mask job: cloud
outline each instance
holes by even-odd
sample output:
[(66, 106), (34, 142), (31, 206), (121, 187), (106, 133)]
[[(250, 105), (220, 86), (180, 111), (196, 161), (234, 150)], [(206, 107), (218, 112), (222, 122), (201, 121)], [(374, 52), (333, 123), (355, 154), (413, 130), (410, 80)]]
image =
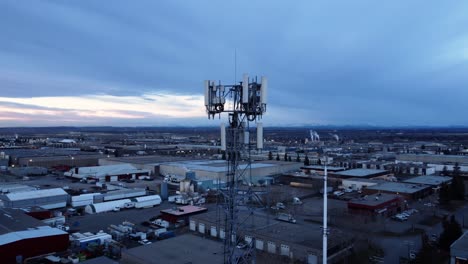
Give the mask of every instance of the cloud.
[(122, 121), (127, 119), (138, 120), (150, 120), (158, 118), (167, 123), (172, 123), (168, 120), (174, 119), (174, 125), (178, 119), (191, 118), (199, 118), (205, 116), (202, 96), (191, 95), (180, 95), (161, 93), (163, 94), (144, 94), (140, 96), (87, 95), (79, 97), (65, 96), (20, 98), (0, 97), (0, 118), (4, 120), (13, 120), (17, 118), (18, 122), (25, 121), (33, 121), (38, 117), (42, 117), (33, 122), (38, 125), (45, 120), (56, 125), (63, 121), (77, 122), (75, 125), (95, 123), (90, 118), (103, 122), (103, 120), (108, 120), (113, 119)]
[[(421, 0), (411, 2), (400, 0), (383, 3), (367, 0), (355, 2), (299, 1), (287, 5), (282, 2), (244, 0), (226, 3), (211, 1), (141, 1), (131, 4), (126, 1), (115, 1), (111, 4), (93, 1), (44, 1), (29, 3), (8, 0), (0, 2), (0, 88), (3, 103), (23, 104), (9, 109), (0, 117), (9, 119), (8, 125), (16, 125), (11, 116), (17, 116), (19, 125), (24, 118), (56, 116), (46, 124), (60, 125), (63, 120), (73, 120), (77, 125), (108, 122), (119, 125), (149, 124), (183, 120), (191, 124), (207, 124), (201, 99), (203, 79), (218, 79), (232, 84), (245, 72), (268, 76), (270, 87), (269, 111), (265, 116), (265, 122), (282, 125), (309, 124), (447, 125), (468, 124), (464, 114), (468, 79), (468, 2), (444, 2), (432, 6)], [(234, 50), (237, 50), (237, 68), (234, 64)], [(23, 113), (16, 113), (25, 106)]]

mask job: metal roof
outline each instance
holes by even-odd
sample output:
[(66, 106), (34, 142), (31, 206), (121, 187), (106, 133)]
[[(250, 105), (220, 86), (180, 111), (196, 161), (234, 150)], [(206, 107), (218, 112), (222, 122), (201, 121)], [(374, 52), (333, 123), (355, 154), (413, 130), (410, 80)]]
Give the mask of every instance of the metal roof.
[(5, 208), (0, 208), (0, 235), (8, 233), (13, 232), (24, 230), (28, 228), (33, 228), (39, 226), (44, 225), (44, 223), (30, 216), (25, 214), (22, 210), (17, 209)]
[(61, 188), (54, 188), (52, 189), (48, 189), (36, 190), (24, 192), (20, 192), (10, 193), (5, 195), (10, 201), (14, 201), (23, 200), (34, 199), (47, 197), (58, 196), (69, 195)]
[(141, 202), (148, 201), (157, 200), (161, 201), (161, 197), (158, 195), (151, 195), (147, 196), (144, 196), (130, 199), (133, 201), (137, 202)]
[(377, 190), (390, 192), (399, 193), (408, 193), (410, 194), (429, 188), (427, 185), (423, 185), (413, 184), (394, 182), (387, 182), (377, 185), (367, 187), (367, 189)]
[(468, 231), (466, 231), (463, 235), (454, 242), (452, 244), (450, 247), (450, 251), (452, 256), (455, 257), (464, 258), (468, 258)]
[(350, 169), (352, 170), (348, 170), (339, 172), (332, 173), (335, 175), (345, 176), (354, 177), (367, 177), (385, 173), (387, 172), (386, 170), (374, 169)]
[(67, 233), (62, 230), (48, 226), (38, 226), (40, 227), (33, 228), (27, 229), (29, 230), (19, 231), (13, 232), (0, 235), (0, 245), (3, 245), (11, 243), (16, 241), (33, 238), (50, 236), (59, 235), (68, 235), (68, 233)]
[(207, 211), (207, 208), (190, 205), (185, 206), (178, 207), (175, 209), (171, 209), (161, 210), (160, 212), (179, 216), (193, 213)]
[(190, 263), (194, 264), (217, 263), (223, 263), (223, 244), (217, 241), (203, 238), (203, 237), (190, 234), (183, 234), (183, 235), (160, 241), (147, 245), (136, 247), (123, 251), (121, 262), (124, 263), (160, 263), (171, 264)]
[(347, 203), (362, 205), (372, 206), (376, 206), (389, 201), (400, 198), (399, 197), (399, 196), (392, 194), (388, 194), (383, 193), (379, 194), (367, 195), (361, 198), (356, 198), (352, 199)]
[(133, 202), (129, 199), (120, 199), (122, 200), (117, 200), (113, 201), (98, 203), (87, 205), (85, 208), (85, 212), (90, 214), (93, 213), (99, 213), (104, 212), (111, 211), (116, 207), (118, 207), (123, 208), (126, 203), (130, 203)]
[(9, 193), (27, 191), (36, 190), (36, 188), (31, 186), (20, 184), (12, 183), (14, 184), (0, 184), (0, 193)]
[(437, 186), (446, 183), (450, 182), (452, 179), (451, 177), (437, 176), (429, 176), (425, 175), (427, 176), (420, 176), (408, 179), (403, 182), (409, 183), (418, 184), (423, 184)]
[[(96, 166), (88, 167), (80, 167), (78, 170), (78, 175), (82, 175), (100, 177), (116, 175), (131, 174), (136, 173), (149, 172), (149, 170), (144, 170), (138, 169), (132, 165), (130, 164), (117, 164), (115, 165)], [(75, 174), (73, 169), (69, 171), (73, 174)]]
[[(227, 162), (224, 160), (201, 160), (197, 161), (182, 161), (163, 164), (161, 165), (166, 165), (180, 167), (185, 167), (189, 170), (197, 170), (215, 172), (225, 172), (227, 169)], [(256, 162), (251, 164), (252, 169), (260, 168), (278, 166), (270, 163)], [(239, 165), (240, 169), (244, 169), (248, 165), (245, 163), (240, 163)]]

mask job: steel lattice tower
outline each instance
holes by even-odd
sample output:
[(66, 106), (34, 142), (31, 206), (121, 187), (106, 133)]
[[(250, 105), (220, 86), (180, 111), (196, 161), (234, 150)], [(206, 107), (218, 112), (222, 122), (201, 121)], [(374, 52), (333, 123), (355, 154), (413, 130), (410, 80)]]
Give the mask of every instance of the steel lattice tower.
[[(218, 189), (221, 196), (219, 207), (223, 212), (224, 242), (224, 263), (247, 263), (255, 259), (255, 241), (251, 241), (247, 248), (238, 248), (242, 235), (242, 231), (248, 223), (246, 218), (253, 216), (254, 208), (250, 206), (253, 201), (261, 201), (252, 188), (253, 182), (250, 172), (251, 164), (250, 152), (252, 147), (250, 132), (250, 123), (257, 122), (257, 149), (263, 149), (263, 125), (258, 122), (266, 110), (267, 79), (263, 76), (260, 84), (255, 80), (249, 81), (248, 75), (244, 74), (242, 83), (231, 85), (223, 85), (214, 81), (205, 81), (205, 104), (209, 119), (226, 112), (228, 116), (228, 126), (221, 125), (221, 149), (225, 151), (227, 162), (227, 174), (224, 180), (225, 186), (219, 185)], [(240, 212), (246, 212), (242, 217)]]

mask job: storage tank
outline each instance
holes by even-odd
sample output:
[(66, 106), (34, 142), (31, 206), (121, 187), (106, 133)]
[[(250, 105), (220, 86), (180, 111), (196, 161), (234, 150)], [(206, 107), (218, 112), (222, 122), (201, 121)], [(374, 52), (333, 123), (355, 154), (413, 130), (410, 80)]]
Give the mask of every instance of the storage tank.
[(167, 200), (168, 196), (168, 186), (167, 182), (162, 182), (161, 185), (161, 189), (160, 194), (162, 199)]

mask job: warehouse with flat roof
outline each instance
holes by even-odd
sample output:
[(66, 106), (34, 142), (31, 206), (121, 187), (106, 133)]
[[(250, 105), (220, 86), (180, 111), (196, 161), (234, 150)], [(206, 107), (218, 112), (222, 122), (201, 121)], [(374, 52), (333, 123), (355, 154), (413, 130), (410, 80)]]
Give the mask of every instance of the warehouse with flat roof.
[(420, 176), (408, 179), (404, 181), (405, 183), (416, 184), (420, 184), (429, 185), (433, 187), (438, 187), (445, 184), (449, 184), (450, 183), (452, 179), (451, 177), (441, 176), (431, 176), (427, 175), (429, 176)]
[(139, 156), (121, 157), (117, 157), (103, 158), (99, 159), (99, 165), (103, 166), (108, 165), (126, 164), (130, 164), (138, 169), (147, 170), (151, 171), (152, 174), (159, 175), (159, 168), (160, 164), (170, 162), (174, 162), (181, 161), (190, 160), (194, 159), (190, 157), (185, 157), (162, 155), (150, 155), (148, 156)]
[(34, 190), (23, 192), (16, 192), (0, 195), (0, 199), (3, 203), (5, 207), (10, 208), (23, 208), (37, 206), (46, 209), (54, 209), (66, 207), (69, 195), (61, 188), (53, 188), (51, 189), (46, 189)]
[(63, 174), (68, 177), (81, 179), (86, 178), (93, 178), (99, 181), (105, 181), (107, 182), (112, 181), (116, 181), (124, 179), (135, 179), (140, 176), (150, 176), (150, 170), (144, 170), (136, 168), (129, 164), (118, 164), (116, 165), (98, 166), (74, 168)]
[[(197, 179), (218, 180), (224, 181), (227, 173), (227, 162), (224, 160), (197, 160), (195, 161), (183, 161), (160, 164), (160, 173), (163, 175), (168, 175), (185, 176), (187, 171), (194, 171)], [(239, 170), (245, 170), (246, 178), (252, 177), (252, 183), (258, 183), (259, 180), (263, 180), (267, 177), (272, 176), (281, 175), (282, 173), (299, 170), (303, 163), (295, 162), (273, 161), (259, 161), (253, 162), (249, 168), (248, 163), (242, 162), (239, 165)]]
[(367, 195), (363, 197), (351, 199), (347, 205), (349, 211), (355, 213), (369, 215), (374, 215), (391, 216), (405, 209), (404, 206), (403, 199), (398, 195), (393, 194), (379, 193), (380, 194)]
[(383, 182), (383, 183), (362, 189), (363, 193), (366, 194), (384, 193), (400, 195), (404, 197), (408, 200), (416, 200), (427, 196), (432, 193), (431, 186), (427, 185), (419, 184), (413, 184), (397, 182)]
[(386, 170), (376, 169), (351, 169), (349, 170), (330, 173), (331, 176), (343, 178), (371, 178), (388, 175), (390, 173)]

